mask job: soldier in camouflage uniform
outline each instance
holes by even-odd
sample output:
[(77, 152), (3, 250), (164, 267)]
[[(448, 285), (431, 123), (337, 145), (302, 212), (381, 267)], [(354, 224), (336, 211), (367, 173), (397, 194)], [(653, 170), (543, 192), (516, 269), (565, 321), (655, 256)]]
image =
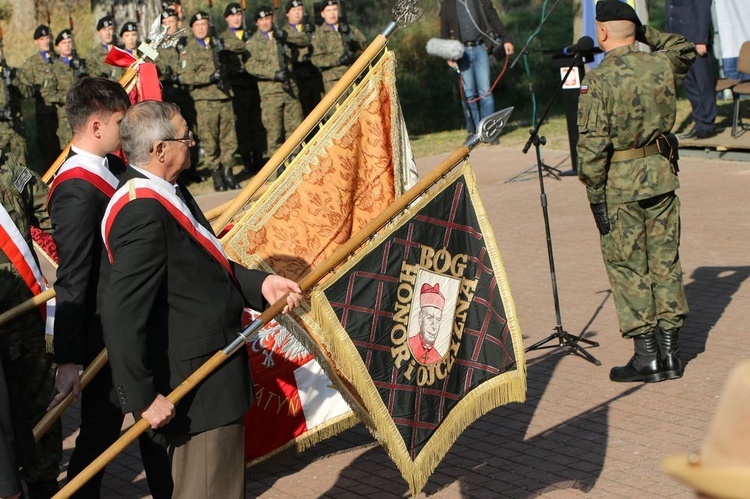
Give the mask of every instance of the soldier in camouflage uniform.
[(178, 72), (179, 80), (187, 85), (195, 104), (198, 120), (197, 132), (204, 151), (204, 160), (211, 171), (215, 190), (222, 191), (240, 188), (233, 175), (234, 159), (233, 155), (238, 146), (231, 97), (231, 89), (225, 84), (223, 75), (214, 51), (213, 43), (221, 43), (220, 40), (211, 40), (208, 35), (209, 31), (209, 14), (201, 11), (191, 17), (190, 22), (192, 33), (180, 55), (180, 66)]
[(258, 29), (247, 44), (252, 57), (246, 63), (247, 71), (259, 79), (258, 85), (261, 98), (262, 119), (267, 135), (267, 144), (269, 155), (273, 155), (302, 121), (302, 108), (297, 96), (298, 90), (290, 72), (292, 67), (290, 46), (304, 47), (307, 42), (303, 33), (286, 31), (274, 26), (273, 12), (270, 7), (261, 6), (257, 9), (254, 17)]
[(96, 26), (99, 40), (92, 50), (87, 60), (87, 73), (91, 76), (96, 76), (108, 78), (118, 82), (123, 75), (126, 69), (108, 64), (104, 61), (108, 54), (114, 43), (114, 21), (112, 17), (108, 15), (99, 19)]
[(250, 37), (245, 25), (244, 14), (239, 3), (229, 3), (225, 9), (224, 16), (228, 26), (222, 37), (225, 43), (224, 49), (221, 53), (222, 67), (230, 82), (233, 95), (233, 106), (235, 115), (237, 136), (241, 138), (239, 142), (238, 151), (242, 158), (244, 168), (247, 173), (254, 174), (262, 167), (262, 154), (265, 147), (265, 133), (261, 119), (261, 101), (256, 77), (248, 73), (244, 65), (251, 56), (246, 45)]
[(58, 120), (57, 105), (46, 100), (50, 95), (50, 89), (54, 83), (52, 72), (52, 63), (56, 56), (50, 49), (51, 37), (49, 27), (40, 24), (34, 32), (34, 38), (38, 51), (26, 60), (19, 73), (19, 87), (24, 98), (33, 98), (35, 102), (35, 121), (37, 132), (37, 144), (38, 151), (42, 156), (46, 165), (51, 165), (61, 152), (60, 143), (57, 136)]
[[(21, 395), (23, 409), (30, 427), (39, 422), (55, 393), (55, 365), (46, 345), (44, 320), (39, 312), (32, 311), (2, 326), (0, 342), (9, 356), (5, 361), (6, 378), (10, 391), (17, 390)], [(31, 248), (31, 236), (30, 229), (32, 225), (51, 233), (51, 224), (46, 211), (46, 200), (48, 189), (38, 176), (19, 164), (16, 158), (0, 149), (0, 201), (26, 242)], [(62, 428), (59, 419), (36, 445), (31, 460), (21, 469), (21, 478), (28, 484), (30, 498), (50, 498), (57, 490), (57, 479), (62, 452)], [(5, 311), (31, 298), (33, 294), (4, 251), (0, 249), (0, 309)]]
[[(675, 157), (667, 158), (672, 150), (676, 153), (676, 139), (669, 133), (675, 122), (677, 88), (695, 57), (694, 45), (678, 35), (662, 33), (641, 24), (632, 6), (615, 0), (601, 0), (596, 4), (598, 45), (607, 52), (604, 61), (582, 79), (578, 111), (578, 175), (586, 186), (587, 194), (601, 238), (602, 255), (612, 288), (622, 337), (634, 339), (635, 354), (626, 366), (613, 368), (609, 376), (614, 382), (637, 381), (651, 382), (682, 377), (683, 371), (679, 356), (678, 333), (688, 312), (678, 251), (680, 237), (679, 200), (674, 192), (679, 186)], [(637, 40), (649, 44), (653, 53), (641, 52), (633, 43)]]
[(312, 39), (315, 29), (304, 10), (303, 0), (290, 0), (286, 5), (286, 15), (288, 24), (283, 28), (290, 33), (296, 32), (304, 34), (308, 43), (303, 47), (290, 46), (292, 53), (293, 77), (299, 91), (299, 99), (302, 106), (304, 116), (308, 115), (320, 101), (324, 90), (322, 78), (320, 71), (311, 61), (312, 49)]
[(68, 122), (64, 104), (67, 93), (73, 86), (81, 73), (82, 62), (78, 59), (73, 58), (72, 49), (72, 35), (69, 28), (61, 31), (55, 39), (55, 43), (59, 56), (54, 59), (51, 65), (51, 73), (40, 93), (44, 101), (55, 106), (57, 117), (57, 123), (58, 151), (62, 150), (72, 139), (72, 132)]
[[(179, 54), (187, 44), (187, 37), (183, 36), (179, 38), (175, 47), (162, 47), (158, 49), (159, 55), (155, 62), (162, 87), (162, 101), (174, 103), (180, 107), (181, 113), (191, 130), (197, 130), (197, 118), (194, 103), (186, 86), (180, 80), (178, 75), (179, 65)], [(197, 166), (199, 161), (198, 148), (192, 147), (190, 151), (191, 167), (180, 173), (180, 179), (186, 184), (199, 183), (205, 179), (197, 172)], [(179, 30), (179, 21), (177, 13), (174, 9), (168, 8), (161, 13), (162, 24), (168, 27), (167, 33), (171, 35)]]
[(18, 71), (14, 68), (7, 66), (4, 56), (4, 46), (0, 39), (0, 75), (2, 86), (0, 90), (0, 148), (15, 155), (21, 164), (26, 164), (26, 146), (24, 135), (23, 119), (21, 109), (21, 101), (22, 97), (18, 85)]
[(343, 75), (362, 52), (366, 45), (366, 38), (357, 28), (339, 20), (339, 13), (338, 0), (325, 0), (321, 12), (324, 22), (316, 28), (312, 41), (313, 52), (311, 57), (312, 63), (321, 70), (325, 91), (328, 92)]

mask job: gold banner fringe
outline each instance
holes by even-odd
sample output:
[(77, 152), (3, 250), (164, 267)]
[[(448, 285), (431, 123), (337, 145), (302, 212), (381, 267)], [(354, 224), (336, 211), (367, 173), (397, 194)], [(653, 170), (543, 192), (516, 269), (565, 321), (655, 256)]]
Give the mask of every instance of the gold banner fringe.
[[(461, 167), (455, 169), (390, 224), (389, 230), (383, 231), (366, 245), (358, 254), (365, 254), (383, 242), (392, 231), (402, 226), (430, 201), (434, 194), (439, 193), (463, 174), (466, 181), (468, 192), (478, 217), (478, 222), (484, 236), (507, 317), (507, 323), (512, 339), (516, 361), (516, 369), (502, 374), (480, 385), (463, 397), (441, 423), (415, 460), (411, 459), (407, 448), (400, 434), (370, 377), (361, 375), (366, 372), (364, 363), (325, 297), (325, 283), (311, 291), (311, 313), (323, 333), (321, 340), (336, 368), (336, 374), (352, 385), (363, 400), (364, 408), (357, 405), (352, 406), (376, 439), (381, 443), (408, 483), (411, 493), (416, 496), (422, 489), (432, 473), (458, 437), (474, 420), (499, 406), (512, 402), (524, 402), (526, 394), (526, 369), (523, 342), (515, 309), (504, 269), (487, 216), (478, 194), (476, 179), (470, 166), (466, 161)], [(355, 265), (357, 258), (353, 258), (334, 273), (339, 274), (347, 272)], [(336, 274), (327, 281), (336, 280)]]

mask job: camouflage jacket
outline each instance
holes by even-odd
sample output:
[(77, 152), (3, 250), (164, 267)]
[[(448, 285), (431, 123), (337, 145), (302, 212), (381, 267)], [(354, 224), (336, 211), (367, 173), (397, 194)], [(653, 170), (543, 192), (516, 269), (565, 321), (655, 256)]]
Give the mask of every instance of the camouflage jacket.
[[(32, 243), (30, 229), (32, 225), (38, 227), (46, 232), (51, 233), (52, 227), (46, 208), (47, 202), (48, 187), (37, 174), (29, 170), (19, 163), (17, 159), (3, 150), (0, 150), (0, 202), (30, 247)], [(14, 268), (6, 255), (0, 249), (0, 276), (4, 276), (7, 271)], [(5, 281), (0, 278), (0, 295), (5, 296), (4, 288)]]
[(178, 40), (177, 46), (173, 47), (162, 47), (158, 49), (158, 56), (154, 63), (156, 65), (160, 81), (171, 84), (176, 82), (180, 63), (179, 56), (187, 42), (187, 38), (183, 37)]
[(312, 44), (310, 36), (302, 30), (303, 25), (297, 25), (293, 26), (287, 23), (283, 28), (285, 30), (289, 33), (290, 37), (293, 35), (302, 35), (305, 41), (305, 45), (290, 45), (292, 62), (295, 68), (301, 64), (309, 64), (312, 53)]
[(22, 97), (18, 83), (18, 71), (3, 64), (0, 67), (0, 86), (0, 118), (0, 123), (7, 123), (13, 126), (19, 133), (23, 133), (23, 126), (22, 128), (23, 118), (21, 108), (21, 101)]
[(677, 88), (684, 78), (695, 57), (694, 45), (679, 35), (663, 33), (646, 26), (645, 39), (654, 51), (650, 53), (642, 52), (634, 45), (619, 47), (608, 52), (602, 62), (583, 78), (580, 91), (577, 120), (579, 135), (577, 150), (579, 179), (586, 185), (589, 203), (621, 203), (645, 199), (678, 189), (679, 181), (668, 160), (658, 154), (642, 158), (609, 163), (612, 152), (643, 147), (653, 143), (660, 134), (670, 132), (675, 122)]
[[(273, 93), (283, 93), (282, 83), (274, 81), (274, 75), (281, 69), (282, 65), (279, 61), (279, 46), (276, 41), (258, 31), (249, 39), (248, 46), (251, 56), (245, 65), (248, 72), (258, 78), (258, 88), (261, 96)], [(284, 59), (283, 67), (292, 72), (291, 46), (303, 47), (307, 43), (304, 33), (289, 33), (287, 40), (282, 45), (282, 51)], [(290, 79), (290, 85), (295, 84)]]
[(49, 103), (44, 101), (41, 91), (51, 85), (52, 75), (52, 63), (44, 60), (41, 56), (39, 51), (27, 59), (21, 69), (18, 76), (19, 88), (24, 98), (34, 98), (36, 101), (36, 114), (56, 114), (55, 106)]
[[(313, 52), (311, 58), (313, 64), (320, 68), (326, 80), (339, 79), (346, 71), (349, 67), (340, 65), (339, 60), (345, 54), (345, 49), (342, 35), (333, 29), (329, 24), (324, 23), (316, 28), (312, 41)], [(366, 46), (366, 37), (356, 27), (349, 25), (351, 31), (349, 49), (354, 55), (360, 55)]]
[[(247, 48), (248, 38), (247, 34), (241, 30), (237, 32), (227, 29), (221, 36), (224, 42), (223, 50), (219, 53), (223, 72), (227, 75), (232, 86), (248, 84), (250, 80), (245, 69), (245, 64), (249, 58), (250, 54)], [(241, 32), (241, 38), (237, 35)]]
[(54, 61), (51, 66), (51, 74), (46, 83), (40, 90), (40, 94), (44, 102), (60, 106), (64, 106), (68, 91), (72, 88), (76, 81), (75, 71), (66, 64), (58, 57)]
[(211, 76), (218, 69), (214, 61), (214, 52), (209, 42), (204, 45), (193, 36), (189, 36), (185, 46), (179, 55), (179, 62), (178, 75), (181, 82), (187, 85), (191, 96), (195, 101), (202, 100), (222, 100), (231, 98), (231, 91), (227, 85), (227, 92), (222, 91), (218, 84), (210, 81)]

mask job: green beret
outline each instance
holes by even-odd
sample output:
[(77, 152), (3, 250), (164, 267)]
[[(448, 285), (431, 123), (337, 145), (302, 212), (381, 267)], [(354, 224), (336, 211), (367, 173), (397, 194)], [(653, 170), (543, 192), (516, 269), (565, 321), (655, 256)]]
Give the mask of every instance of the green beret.
[(619, 0), (599, 0), (596, 4), (596, 20), (600, 22), (615, 21), (628, 21), (633, 22), (639, 28), (642, 24), (634, 9), (628, 4)]

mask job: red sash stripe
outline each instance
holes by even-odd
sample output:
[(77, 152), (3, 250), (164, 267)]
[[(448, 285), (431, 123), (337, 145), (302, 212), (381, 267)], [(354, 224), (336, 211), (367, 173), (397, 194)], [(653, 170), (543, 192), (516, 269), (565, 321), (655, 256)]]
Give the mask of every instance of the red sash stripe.
[(113, 263), (114, 259), (109, 244), (109, 233), (116, 217), (122, 208), (128, 203), (136, 199), (153, 199), (160, 203), (188, 234), (216, 260), (228, 273), (234, 280), (234, 274), (230, 264), (218, 240), (198, 223), (186, 207), (175, 194), (166, 192), (158, 185), (147, 179), (130, 179), (127, 184), (119, 189), (110, 202), (104, 217), (102, 224), (103, 237), (110, 262)]

